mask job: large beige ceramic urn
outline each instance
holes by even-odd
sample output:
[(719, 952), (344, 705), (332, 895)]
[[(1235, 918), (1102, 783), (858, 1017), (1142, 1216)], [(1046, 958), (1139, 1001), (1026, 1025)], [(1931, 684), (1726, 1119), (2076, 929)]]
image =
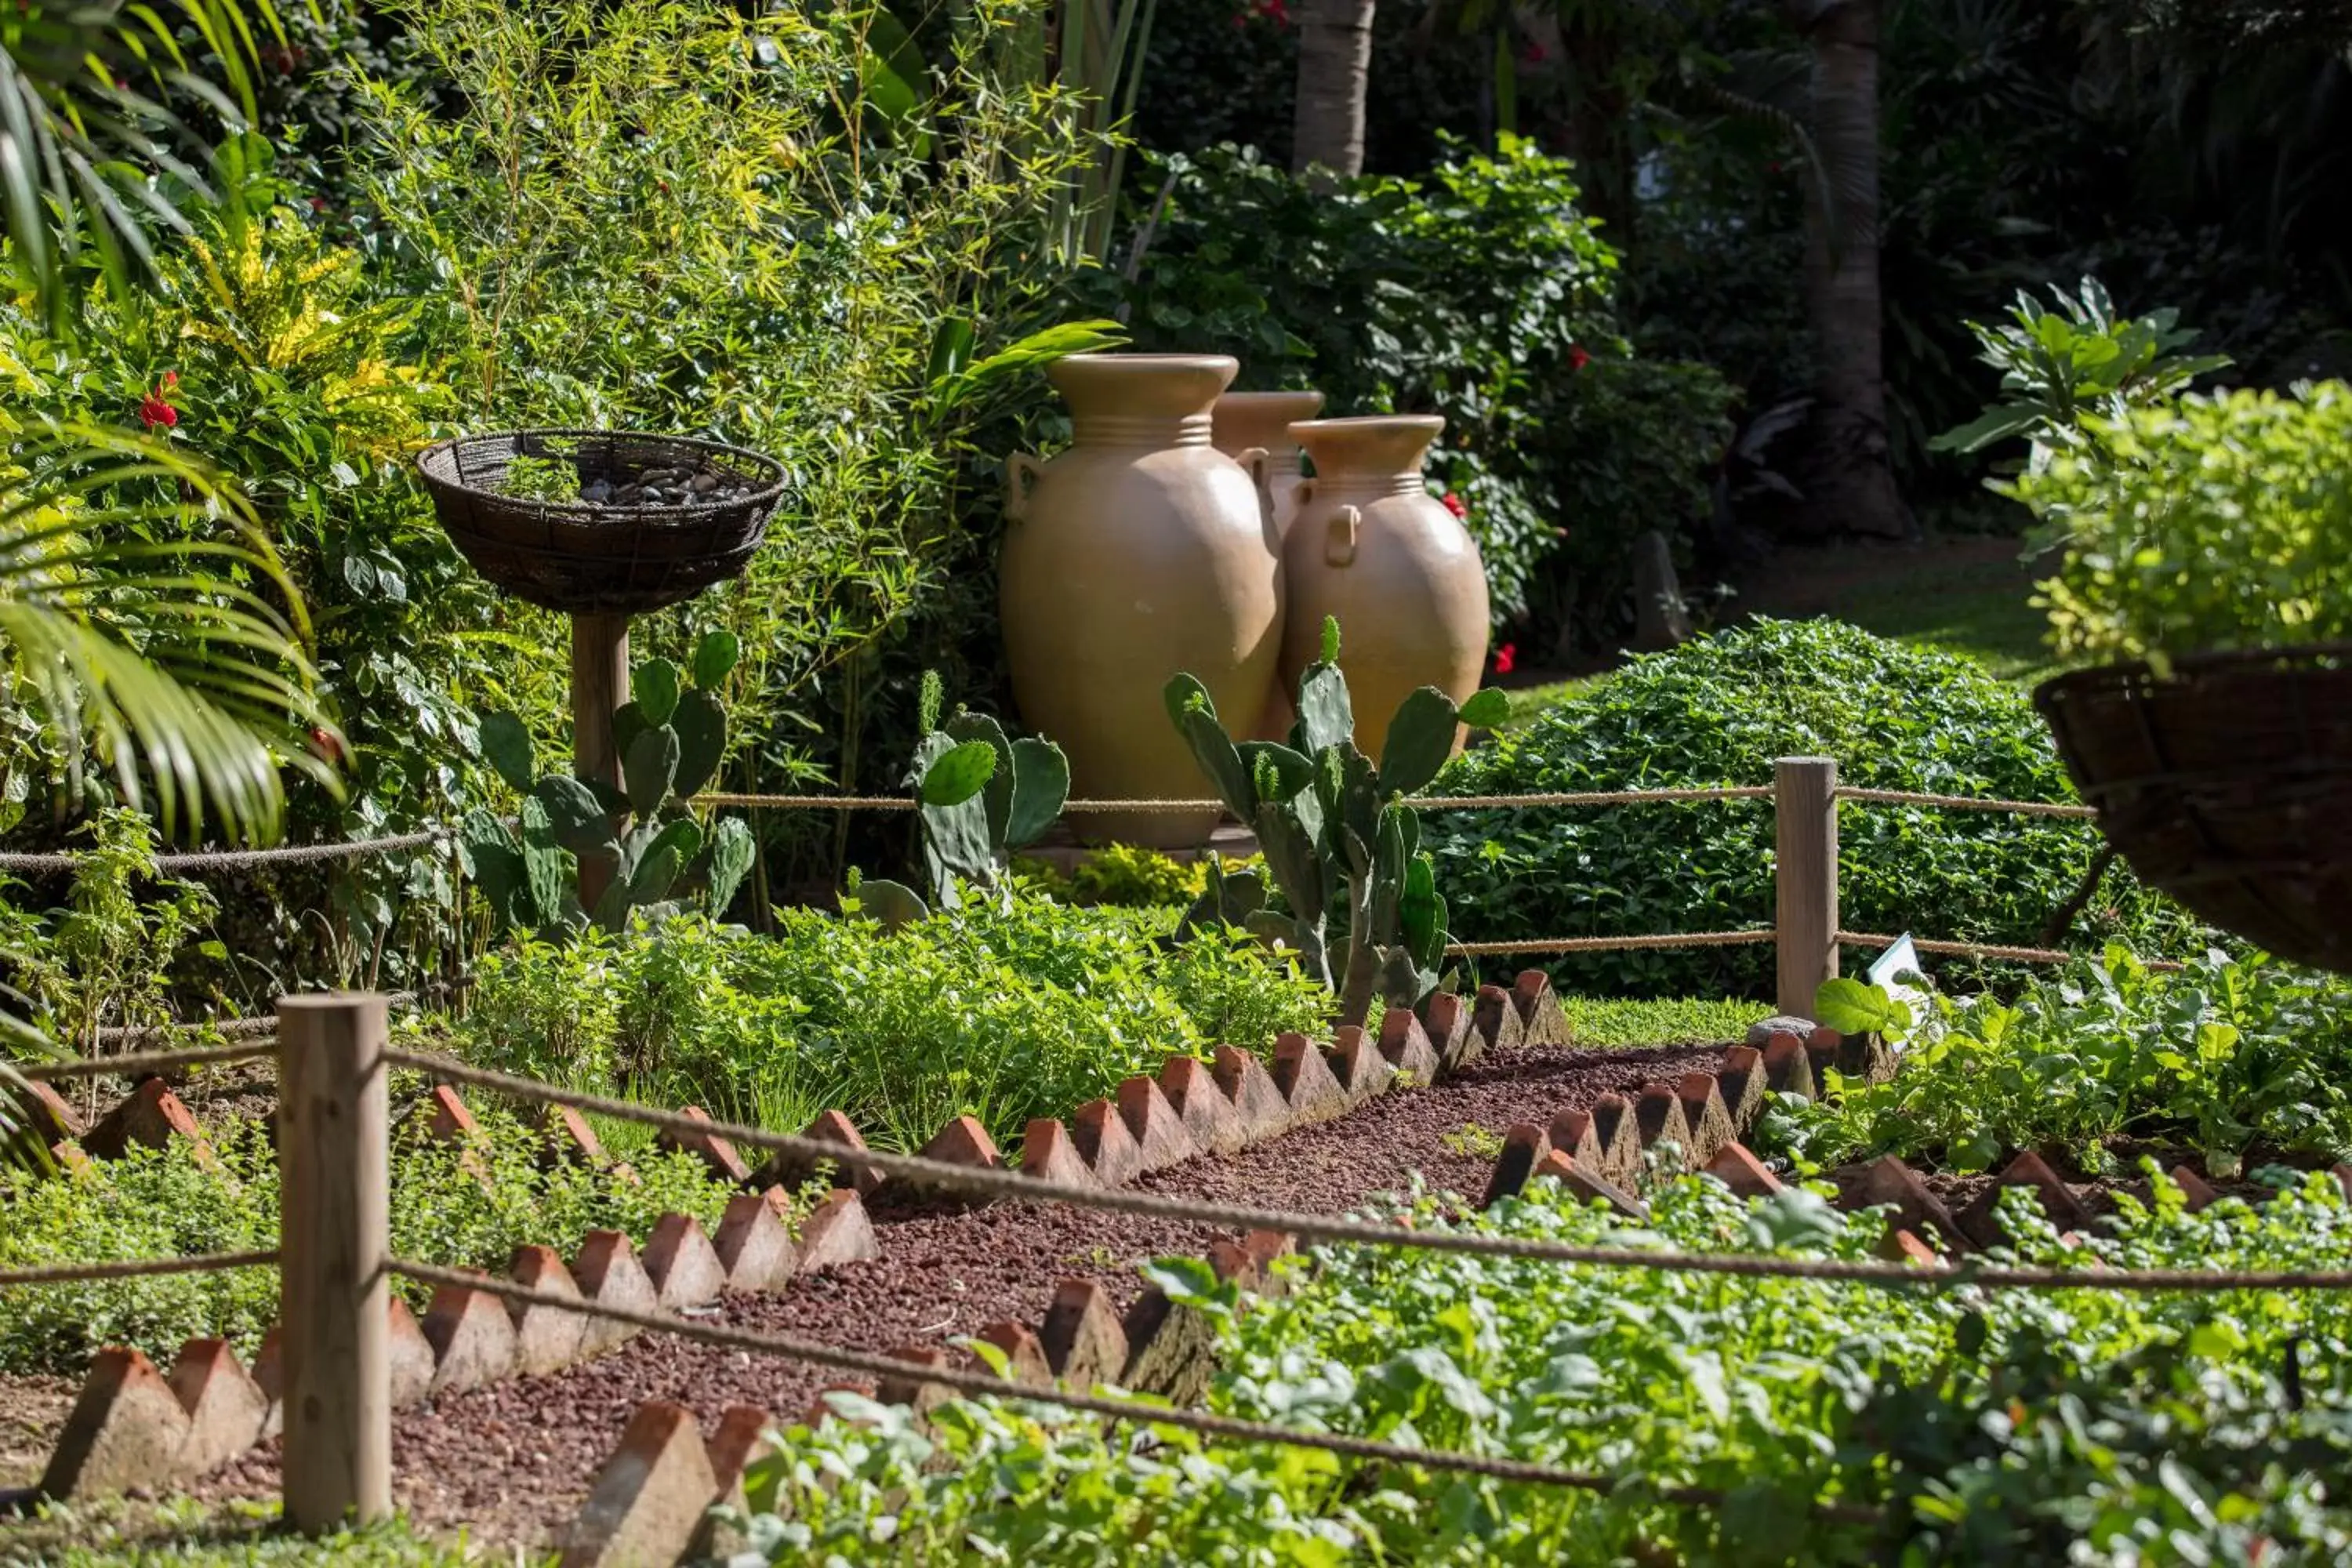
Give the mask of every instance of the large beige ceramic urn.
[[(1003, 632), (1016, 700), (1027, 725), (1060, 744), (1070, 760), (1074, 797), (1203, 800), (1212, 790), (1164, 709), (1162, 688), (1180, 670), (1198, 676), (1230, 726), (1245, 729), (1264, 709), (1279, 658), (1282, 622), (1281, 563), (1262, 451), (1244, 465), (1212, 447), (1212, 406), (1238, 367), (1226, 356), (1082, 354), (1055, 361), (1047, 374), (1073, 412), (1073, 446), (1045, 464), (1021, 453), (1008, 460), (1008, 520), (1000, 568)], [(1072, 824), (1083, 838), (1167, 847), (1202, 844), (1218, 818), (1212, 813), (1075, 814)]]
[(1304, 421), (1292, 426), (1316, 472), (1296, 489), (1299, 505), (1286, 539), (1286, 623), (1282, 668), (1286, 689), (1318, 657), (1323, 620), (1336, 615), (1341, 630), (1340, 663), (1350, 690), (1358, 746), (1377, 762), (1390, 720), (1406, 694), (1430, 684), (1461, 702), (1478, 689), (1489, 633), (1487, 585), (1477, 547), (1463, 523), (1427, 491), (1421, 470), (1427, 450), (1444, 426), (1439, 416), (1390, 416)]
[[(1287, 392), (1227, 392), (1217, 399), (1213, 411), (1213, 443), (1222, 453), (1246, 461), (1252, 452), (1264, 452), (1276, 537), (1284, 537), (1296, 512), (1301, 449), (1289, 429), (1293, 423), (1314, 419), (1325, 405), (1324, 394), (1312, 390)], [(1254, 731), (1257, 739), (1285, 741), (1295, 716), (1290, 687), (1277, 679)]]

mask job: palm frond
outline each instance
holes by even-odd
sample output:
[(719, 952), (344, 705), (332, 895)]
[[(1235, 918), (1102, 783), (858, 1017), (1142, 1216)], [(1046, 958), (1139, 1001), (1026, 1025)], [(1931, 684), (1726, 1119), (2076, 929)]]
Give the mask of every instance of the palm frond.
[[(233, 133), (252, 122), (257, 30), (283, 38), (271, 0), (156, 0), (152, 5), (91, 0), (76, 5), (25, 8), (0, 25), (0, 215), (20, 279), (46, 303), (55, 327), (69, 321), (85, 244), (110, 283), (120, 289), (152, 261), (145, 224), (185, 227), (173, 199), (154, 184), (151, 172), (160, 167), (202, 195), (201, 158), (175, 158), (170, 143), (197, 144), (199, 138), (166, 101), (199, 102)], [(207, 72), (194, 70), (175, 36), (181, 28), (194, 36)]]
[[(236, 842), (273, 838), (283, 821), (282, 772), (289, 767), (333, 789), (334, 772), (303, 739), (308, 729), (332, 729), (319, 703), (299, 600), (244, 497), (164, 444), (126, 431), (64, 428), (33, 450), (29, 475), (0, 489), (0, 635), (61, 732), (69, 757), (88, 743), (112, 771), (121, 792), (136, 805), (151, 793), (167, 834), (201, 833), (210, 819)], [(194, 536), (155, 538), (166, 523)]]

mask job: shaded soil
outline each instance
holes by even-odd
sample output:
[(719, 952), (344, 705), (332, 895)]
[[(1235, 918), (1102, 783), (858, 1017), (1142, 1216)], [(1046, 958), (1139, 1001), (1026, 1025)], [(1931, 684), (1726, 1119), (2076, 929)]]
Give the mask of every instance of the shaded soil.
[[(395, 1418), (394, 1483), (399, 1503), (425, 1529), (466, 1524), (476, 1541), (538, 1544), (570, 1521), (630, 1415), (645, 1399), (673, 1399), (692, 1408), (709, 1429), (729, 1404), (745, 1403), (794, 1416), (838, 1379), (818, 1368), (647, 1334), (599, 1361), (548, 1378), (519, 1379), (427, 1403)], [(884, 1258), (803, 1278), (782, 1296), (730, 1299), (714, 1314), (730, 1323), (877, 1352), (941, 1340), (1005, 1318), (1034, 1325), (1063, 1278), (1097, 1279), (1123, 1306), (1139, 1291), (1136, 1265), (1160, 1255), (1202, 1253), (1220, 1233), (1198, 1225), (1077, 1209), (1005, 1204), (958, 1214), (900, 1212), (877, 1203), (875, 1216)], [(1490, 1173), (1495, 1141), (1516, 1121), (1543, 1121), (1609, 1092), (1626, 1093), (1720, 1059), (1721, 1046), (1614, 1052), (1547, 1048), (1492, 1058), (1431, 1089), (1389, 1095), (1337, 1121), (1311, 1127), (1229, 1157), (1199, 1159), (1145, 1179), (1147, 1190), (1271, 1207), (1334, 1212), (1354, 1208), (1377, 1193), (1403, 1191), (1416, 1172), (1434, 1189), (1477, 1196)], [(259, 1449), (196, 1489), (205, 1499), (272, 1496), (278, 1481), (276, 1446)]]
[(56, 1376), (0, 1374), (0, 1491), (31, 1486), (40, 1479), (79, 1388), (76, 1380)]

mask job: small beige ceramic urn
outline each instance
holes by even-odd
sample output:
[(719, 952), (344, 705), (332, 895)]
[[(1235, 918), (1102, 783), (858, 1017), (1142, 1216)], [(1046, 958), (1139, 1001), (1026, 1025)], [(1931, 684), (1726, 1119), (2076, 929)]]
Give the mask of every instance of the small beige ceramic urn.
[[(1301, 477), (1300, 447), (1288, 429), (1293, 423), (1314, 419), (1325, 405), (1324, 394), (1312, 390), (1289, 392), (1229, 392), (1218, 398), (1213, 412), (1213, 441), (1219, 451), (1244, 461), (1253, 450), (1265, 452), (1276, 535), (1285, 537), (1297, 509), (1297, 485)], [(1290, 687), (1277, 679), (1255, 731), (1257, 739), (1285, 741), (1295, 717)]]
[(1460, 702), (1475, 692), (1484, 668), (1489, 630), (1486, 582), (1477, 547), (1464, 524), (1427, 491), (1422, 471), (1426, 451), (1444, 426), (1436, 416), (1391, 416), (1304, 421), (1291, 426), (1316, 471), (1296, 488), (1298, 505), (1286, 542), (1286, 624), (1282, 666), (1285, 689), (1294, 689), (1298, 674), (1319, 656), (1320, 631), (1326, 616), (1336, 616), (1341, 631), (1340, 663), (1350, 690), (1358, 746), (1377, 763), (1390, 720), (1405, 696), (1422, 685), (1434, 686)]
[[(1262, 713), (1276, 676), (1282, 630), (1281, 562), (1262, 450), (1239, 462), (1212, 447), (1212, 406), (1238, 367), (1229, 356), (1080, 354), (1055, 361), (1047, 374), (1072, 409), (1074, 444), (1047, 463), (1021, 453), (1008, 460), (1008, 519), (1000, 566), (1002, 622), (1016, 701), (1028, 726), (1062, 746), (1071, 763), (1073, 797), (1201, 800), (1213, 794), (1164, 708), (1162, 688), (1179, 671), (1198, 676), (1230, 724)], [(1205, 842), (1217, 813), (1075, 814), (1071, 822), (1082, 839), (1173, 848)]]

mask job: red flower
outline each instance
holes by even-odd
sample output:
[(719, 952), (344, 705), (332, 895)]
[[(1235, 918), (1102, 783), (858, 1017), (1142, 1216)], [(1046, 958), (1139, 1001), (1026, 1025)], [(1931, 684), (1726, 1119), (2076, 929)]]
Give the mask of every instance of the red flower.
[(1580, 371), (1589, 363), (1592, 356), (1581, 345), (1572, 344), (1569, 352), (1569, 361), (1572, 371)]
[(1506, 643), (1494, 649), (1494, 667), (1496, 675), (1503, 675), (1512, 673), (1516, 666), (1516, 644)]
[(348, 751), (341, 736), (334, 731), (322, 726), (312, 726), (308, 732), (310, 747), (314, 753), (329, 764), (340, 766), (348, 761)]
[(1286, 0), (1265, 0), (1260, 7), (1261, 13), (1278, 26), (1286, 28), (1292, 25)]
[(1468, 513), (1468, 507), (1455, 492), (1448, 491), (1441, 499), (1441, 503), (1456, 520), (1466, 520)]
[(139, 406), (139, 416), (149, 432), (160, 427), (175, 427), (180, 413), (167, 399), (168, 391), (176, 384), (176, 374), (167, 372), (163, 379), (153, 391), (142, 398)]
[(316, 214), (324, 214), (328, 209), (328, 203), (323, 196), (313, 195), (309, 200), (309, 204), (312, 211)]
[(162, 379), (162, 384), (165, 387), (175, 387), (178, 384), (178, 378), (175, 372), (167, 370)]
[(1549, 58), (1549, 50), (1539, 40), (1529, 38), (1521, 52), (1521, 60), (1529, 65), (1541, 64)]

